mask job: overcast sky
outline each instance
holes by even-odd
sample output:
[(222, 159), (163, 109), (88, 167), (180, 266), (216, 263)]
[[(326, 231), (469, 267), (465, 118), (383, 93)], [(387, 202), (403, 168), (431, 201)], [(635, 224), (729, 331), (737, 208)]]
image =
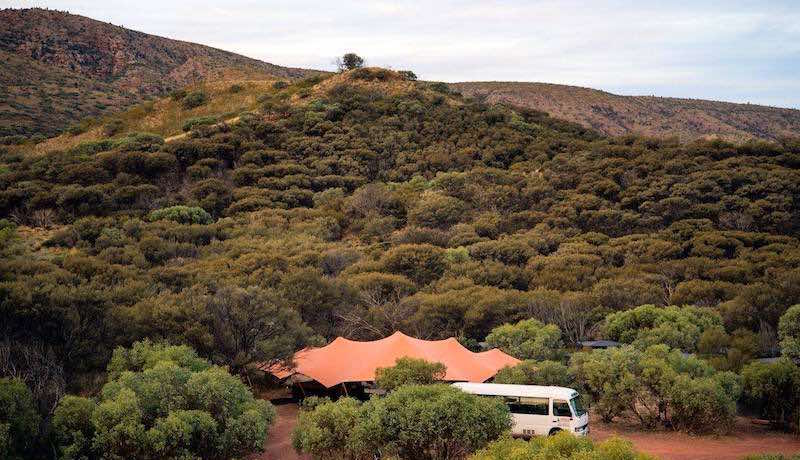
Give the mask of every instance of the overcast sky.
[(333, 59), (347, 50), (359, 53), (371, 65), (413, 70), (425, 80), (459, 81), (476, 80), (537, 81), (585, 86), (622, 94), (638, 94), (712, 99), (800, 108), (800, 0), (772, 1), (697, 1), (613, 0), (523, 1), (359, 2), (346, 0), (273, 2), (252, 0), (200, 1), (141, 0), (135, 1), (50, 0), (46, 1), (0, 0), (0, 5), (16, 7), (42, 6), (67, 11), (153, 34), (205, 44), (282, 65), (333, 70)]

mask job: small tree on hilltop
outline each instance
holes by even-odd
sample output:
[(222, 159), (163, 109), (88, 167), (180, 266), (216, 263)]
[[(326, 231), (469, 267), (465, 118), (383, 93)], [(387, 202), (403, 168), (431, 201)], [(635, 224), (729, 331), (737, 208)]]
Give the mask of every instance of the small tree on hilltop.
[(340, 57), (336, 59), (337, 67), (340, 72), (364, 67), (364, 59), (361, 57), (354, 53), (347, 53)]

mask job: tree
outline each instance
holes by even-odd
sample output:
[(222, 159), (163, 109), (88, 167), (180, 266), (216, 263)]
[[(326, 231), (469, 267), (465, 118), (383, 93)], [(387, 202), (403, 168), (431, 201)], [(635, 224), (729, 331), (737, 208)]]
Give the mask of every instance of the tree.
[(652, 305), (643, 305), (630, 310), (613, 313), (606, 317), (604, 328), (607, 338), (625, 343), (631, 343), (638, 347), (643, 349), (650, 345), (663, 343), (686, 352), (692, 352), (696, 350), (698, 341), (703, 333), (708, 329), (722, 326), (721, 316), (707, 308), (688, 306), (681, 307), (675, 306), (659, 307)]
[(405, 276), (421, 285), (427, 284), (443, 275), (446, 265), (445, 250), (428, 244), (403, 244), (395, 247), (386, 252), (380, 260), (387, 271)]
[(336, 402), (324, 401), (316, 404), (313, 410), (301, 412), (292, 438), (295, 449), (310, 454), (317, 459), (356, 459), (397, 456), (402, 459), (461, 459), (495, 439), (511, 427), (511, 419), (507, 407), (500, 401), (464, 393), (451, 385), (408, 385), (400, 387), (383, 398), (374, 398), (363, 404), (349, 398), (343, 398)]
[(570, 359), (570, 371), (585, 388), (586, 394), (592, 401), (592, 405), (604, 421), (609, 422), (626, 412), (634, 403), (639, 384), (635, 374), (636, 361), (638, 357), (633, 349), (625, 347), (602, 350), (596, 350), (588, 353), (582, 352), (573, 354)]
[(784, 356), (794, 360), (800, 359), (800, 304), (791, 306), (781, 317), (778, 328), (778, 333), (780, 340), (781, 351)]
[(745, 366), (741, 371), (744, 402), (779, 427), (797, 427), (800, 403), (800, 368), (788, 359), (782, 358), (778, 362), (772, 363), (753, 362)]
[(376, 368), (376, 384), (381, 388), (387, 391), (392, 391), (403, 385), (418, 384), (424, 385), (433, 383), (444, 378), (446, 372), (446, 368), (444, 364), (437, 362), (429, 362), (423, 359), (419, 359), (407, 357), (397, 358), (395, 366), (383, 368)]
[(254, 399), (248, 388), (236, 377), (198, 357), (189, 347), (155, 344), (146, 341), (135, 343), (131, 349), (117, 348), (108, 367), (109, 382), (104, 385), (97, 403), (82, 397), (64, 397), (55, 411), (53, 428), (62, 456), (77, 458), (178, 458), (197, 457), (217, 459), (236, 457), (261, 449), (266, 438), (268, 429), (275, 418), (274, 408), (266, 401)]
[(23, 381), (19, 379), (0, 378), (0, 457), (12, 459), (28, 458), (35, 445), (36, 437), (39, 431), (40, 416), (37, 411), (33, 396)]
[(527, 319), (514, 324), (504, 324), (493, 329), (486, 338), (486, 342), (493, 347), (499, 348), (505, 352), (517, 358), (538, 360), (557, 359), (562, 355), (563, 344), (561, 340), (561, 331), (556, 325), (545, 325), (536, 319)]
[(577, 382), (569, 373), (568, 367), (562, 363), (548, 360), (542, 361), (526, 360), (512, 367), (506, 367), (502, 369), (495, 375), (494, 382), (506, 384), (537, 385), (571, 387), (575, 387)]
[(231, 373), (238, 374), (244, 371), (248, 365), (256, 362), (272, 365), (290, 361), (295, 352), (310, 344), (318, 344), (320, 340), (302, 320), (296, 310), (281, 305), (271, 292), (255, 287), (245, 289), (229, 286), (224, 286), (208, 299), (206, 310), (208, 329), (213, 340), (211, 351), (217, 362), (229, 366)]
[(736, 403), (740, 393), (740, 386), (735, 374), (728, 372), (716, 373), (712, 367), (703, 361), (691, 356), (685, 356), (678, 350), (671, 350), (665, 345), (653, 345), (642, 351), (631, 346), (575, 353), (570, 359), (570, 372), (576, 379), (593, 401), (594, 407), (604, 420), (610, 422), (616, 417), (626, 414), (636, 417), (643, 426), (650, 428), (670, 422), (677, 428), (690, 432), (703, 433), (713, 431), (724, 432), (732, 426)]
[(360, 447), (353, 444), (352, 437), (355, 429), (362, 420), (362, 409), (360, 404), (357, 400), (350, 398), (341, 398), (335, 402), (327, 400), (317, 404), (309, 410), (302, 410), (298, 416), (297, 424), (292, 434), (292, 444), (296, 451), (308, 453), (315, 459), (334, 460), (338, 459), (353, 460), (361, 458)]
[(362, 68), (364, 64), (364, 59), (354, 53), (350, 52), (345, 54), (337, 59), (337, 67), (340, 72), (355, 69)]
[(511, 427), (511, 419), (507, 407), (500, 401), (464, 393), (449, 385), (407, 385), (399, 388), (384, 398), (372, 399), (364, 405), (365, 421), (357, 426), (354, 435), (356, 442), (374, 452), (380, 450), (395, 454), (402, 459), (451, 459), (460, 458), (486, 445)]
[(51, 424), (55, 437), (56, 444), (60, 447), (59, 456), (67, 460), (87, 459), (93, 457), (92, 442), (94, 435), (94, 427), (92, 423), (92, 415), (96, 407), (95, 402), (87, 398), (70, 395), (66, 395), (59, 403), (54, 412)]

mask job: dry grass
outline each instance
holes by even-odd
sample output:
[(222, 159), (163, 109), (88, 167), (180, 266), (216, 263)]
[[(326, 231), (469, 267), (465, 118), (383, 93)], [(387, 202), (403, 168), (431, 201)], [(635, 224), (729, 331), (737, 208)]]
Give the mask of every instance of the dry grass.
[[(104, 117), (90, 124), (86, 132), (76, 135), (65, 133), (40, 143), (33, 148), (32, 153), (39, 154), (71, 148), (83, 143), (104, 139), (103, 126), (115, 120), (121, 120), (123, 128), (113, 137), (118, 138), (134, 132), (148, 132), (167, 138), (183, 134), (182, 127), (187, 120), (198, 117), (213, 116), (222, 121), (234, 119), (243, 112), (256, 110), (259, 105), (258, 98), (265, 93), (277, 91), (271, 87), (275, 79), (263, 80), (224, 80), (195, 85), (187, 88), (187, 92), (202, 91), (208, 96), (208, 101), (201, 106), (190, 109), (183, 108), (181, 101), (166, 97), (143, 103), (121, 113)], [(242, 88), (236, 92), (231, 91), (233, 84)]]

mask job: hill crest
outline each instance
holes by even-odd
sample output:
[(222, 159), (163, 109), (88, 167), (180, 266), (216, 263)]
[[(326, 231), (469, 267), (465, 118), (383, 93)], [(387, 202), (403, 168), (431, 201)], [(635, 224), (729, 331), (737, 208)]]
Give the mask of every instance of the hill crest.
[(719, 138), (730, 141), (741, 142), (753, 139), (778, 140), (784, 137), (796, 137), (800, 132), (800, 110), (697, 99), (687, 99), (652, 96), (624, 96), (589, 88), (548, 83), (522, 82), (458, 82), (449, 85), (464, 95), (490, 103), (501, 103), (543, 111), (554, 117), (578, 123), (606, 135), (615, 136), (629, 134), (639, 134), (658, 137), (678, 136), (683, 142), (704, 138)]
[[(1, 135), (42, 133), (50, 135), (83, 118), (118, 111), (150, 97), (205, 80), (264, 79), (271, 77), (294, 79), (318, 73), (311, 70), (283, 67), (203, 45), (156, 36), (65, 12), (41, 9), (0, 9), (0, 52), (5, 62), (18, 62), (17, 71), (0, 71), (0, 79), (5, 87), (0, 99), (0, 121), (9, 127)], [(51, 80), (53, 88), (41, 88), (39, 82)]]

